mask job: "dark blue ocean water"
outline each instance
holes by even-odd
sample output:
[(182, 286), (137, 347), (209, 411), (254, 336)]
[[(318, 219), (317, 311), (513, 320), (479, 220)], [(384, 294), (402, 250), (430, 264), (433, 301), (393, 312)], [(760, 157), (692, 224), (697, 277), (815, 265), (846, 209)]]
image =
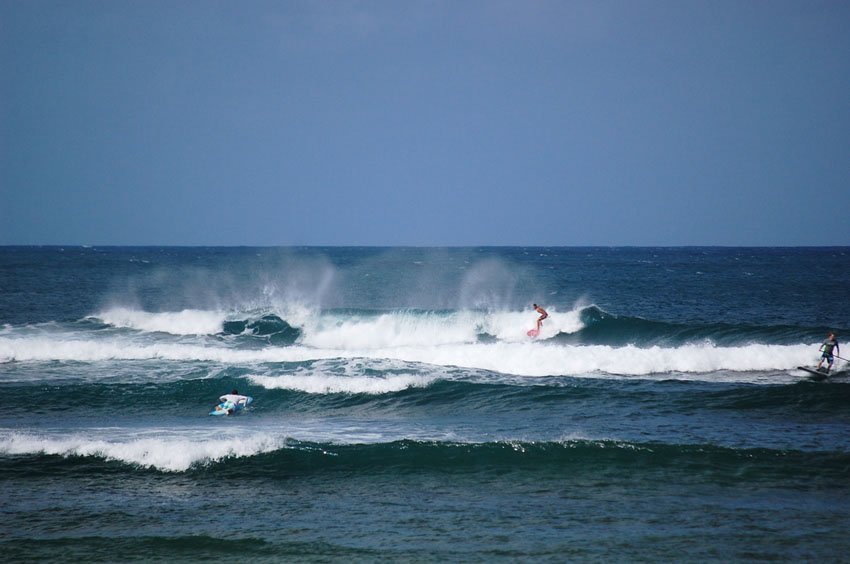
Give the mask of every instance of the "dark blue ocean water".
[[(58, 248), (4, 247), (0, 253), (0, 546), (7, 560), (201, 560), (222, 558), (255, 561), (341, 560), (726, 561), (777, 560), (846, 561), (850, 546), (850, 377), (841, 359), (829, 379), (814, 381), (796, 366), (814, 366), (827, 331), (850, 335), (850, 248)], [(218, 397), (234, 388), (255, 399), (238, 417), (208, 417)], [(550, 314), (536, 340), (525, 335), (537, 319), (530, 304), (539, 302)]]

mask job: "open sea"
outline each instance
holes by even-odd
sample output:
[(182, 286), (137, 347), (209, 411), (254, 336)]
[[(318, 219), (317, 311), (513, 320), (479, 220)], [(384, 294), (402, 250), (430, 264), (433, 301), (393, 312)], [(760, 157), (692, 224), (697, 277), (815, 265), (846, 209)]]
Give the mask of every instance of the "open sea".
[[(816, 382), (796, 366), (815, 366), (827, 331), (835, 329), (841, 342), (850, 335), (850, 248), (236, 248), (0, 247), (0, 549), (5, 561), (497, 561), (783, 561), (850, 562), (850, 379), (847, 362), (838, 360), (832, 377)], [(219, 396), (235, 388), (255, 401), (236, 417), (209, 417)], [(537, 317), (530, 304), (538, 303), (550, 313), (538, 338), (527, 337)]]

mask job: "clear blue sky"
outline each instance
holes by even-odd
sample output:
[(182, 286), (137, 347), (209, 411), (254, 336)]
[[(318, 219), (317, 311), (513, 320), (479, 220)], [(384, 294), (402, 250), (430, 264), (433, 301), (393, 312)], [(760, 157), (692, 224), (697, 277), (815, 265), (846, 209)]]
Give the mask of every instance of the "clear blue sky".
[(849, 245), (850, 239), (850, 2), (809, 0), (359, 1), (0, 0), (0, 244), (312, 245)]

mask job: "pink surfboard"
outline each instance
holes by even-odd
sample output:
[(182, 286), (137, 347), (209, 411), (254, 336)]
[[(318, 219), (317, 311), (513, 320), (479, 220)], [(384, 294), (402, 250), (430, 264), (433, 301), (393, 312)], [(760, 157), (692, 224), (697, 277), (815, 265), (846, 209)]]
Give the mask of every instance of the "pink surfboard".
[(535, 329), (532, 329), (527, 332), (527, 334), (528, 336), (534, 338), (532, 337), (537, 337), (539, 334), (539, 330)]

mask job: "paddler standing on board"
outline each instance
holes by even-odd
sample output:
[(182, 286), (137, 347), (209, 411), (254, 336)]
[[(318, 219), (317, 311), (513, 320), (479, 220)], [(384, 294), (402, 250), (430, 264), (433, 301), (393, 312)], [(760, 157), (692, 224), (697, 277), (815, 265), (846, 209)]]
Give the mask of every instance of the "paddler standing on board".
[(540, 316), (537, 320), (536, 325), (536, 329), (539, 333), (542, 323), (542, 321), (548, 317), (548, 314), (543, 308), (536, 304), (533, 304), (533, 307), (536, 312), (540, 314)]
[(834, 363), (834, 356), (838, 356), (840, 354), (840, 350), (838, 342), (834, 332), (830, 332), (826, 340), (822, 344), (819, 350), (822, 351), (822, 355), (816, 370), (820, 370), (822, 365), (825, 360), (828, 362), (827, 373), (831, 371)]

